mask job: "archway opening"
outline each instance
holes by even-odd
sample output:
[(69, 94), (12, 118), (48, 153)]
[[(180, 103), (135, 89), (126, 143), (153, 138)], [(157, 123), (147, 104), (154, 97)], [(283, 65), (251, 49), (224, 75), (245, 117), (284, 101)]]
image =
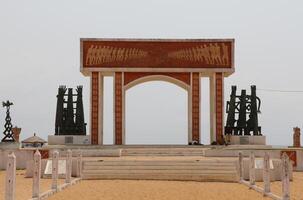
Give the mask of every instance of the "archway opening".
[(125, 96), (125, 140), (126, 144), (188, 144), (188, 95), (186, 90), (172, 83), (164, 81), (157, 80), (155, 81), (150, 81), (138, 84), (127, 90)]

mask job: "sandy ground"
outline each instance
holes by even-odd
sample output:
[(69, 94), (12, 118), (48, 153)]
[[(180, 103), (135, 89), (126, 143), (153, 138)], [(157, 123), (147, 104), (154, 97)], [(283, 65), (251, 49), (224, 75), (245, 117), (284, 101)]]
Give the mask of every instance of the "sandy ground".
[(199, 200), (203, 199), (212, 200), (221, 200), (225, 199), (228, 200), (241, 199), (245, 200), (266, 199), (270, 198), (263, 198), (262, 195), (252, 190), (249, 190), (246, 186), (235, 183), (218, 183), (214, 182), (212, 183), (171, 181), (136, 181), (104, 180), (94, 181), (88, 180), (86, 181), (82, 181), (78, 184), (71, 187), (49, 198), (51, 200), (71, 199), (76, 200), (81, 200), (85, 199), (90, 200), (120, 200), (162, 200)]
[[(26, 200), (30, 198), (31, 198), (32, 192), (32, 182), (33, 182), (32, 178), (24, 178), (24, 175), (25, 171), (23, 170), (17, 170), (16, 175), (16, 200)], [(0, 171), (0, 200), (4, 200), (5, 180), (5, 171)], [(51, 187), (51, 179), (41, 179), (41, 191), (44, 192), (50, 189)], [(59, 184), (61, 184), (65, 181), (62, 179), (61, 179), (59, 180)]]
[[(85, 199), (92, 200), (120, 200), (118, 199), (128, 200), (197, 200), (205, 199), (210, 200), (232, 200), (236, 199), (243, 200), (270, 199), (255, 191), (251, 190), (246, 186), (236, 183), (213, 183), (195, 182), (187, 181), (189, 182), (173, 181), (133, 181), (111, 180), (85, 180), (49, 198), (51, 200), (57, 200), (66, 199), (81, 200)], [(294, 180), (291, 184), (291, 199), (298, 200), (303, 200), (303, 173), (294, 172)], [(281, 195), (281, 182), (274, 182), (272, 185), (272, 192), (278, 195)], [(257, 183), (258, 185), (262, 185), (262, 183)]]
[[(92, 200), (120, 200), (118, 199), (129, 200), (187, 200), (206, 199), (210, 200), (241, 199), (246, 200), (265, 199), (269, 199), (243, 185), (236, 183), (219, 183), (215, 182), (211, 183), (186, 181), (187, 182), (177, 181), (138, 181), (116, 180), (84, 180), (79, 183), (49, 198), (51, 200), (59, 200), (66, 199), (81, 200), (85, 199)], [(24, 170), (17, 170), (17, 177), (16, 200), (22, 200), (31, 198), (32, 186), (32, 178), (24, 178)], [(291, 199), (298, 200), (303, 200), (303, 173), (294, 172), (294, 180), (291, 184)], [(4, 199), (5, 173), (4, 171), (0, 171), (0, 200)], [(272, 183), (271, 189), (274, 194), (281, 195), (281, 181)], [(41, 186), (41, 191), (47, 191), (51, 185), (51, 179), (42, 179)], [(61, 179), (59, 182), (61, 184), (65, 181)], [(257, 183), (261, 187), (264, 183)]]

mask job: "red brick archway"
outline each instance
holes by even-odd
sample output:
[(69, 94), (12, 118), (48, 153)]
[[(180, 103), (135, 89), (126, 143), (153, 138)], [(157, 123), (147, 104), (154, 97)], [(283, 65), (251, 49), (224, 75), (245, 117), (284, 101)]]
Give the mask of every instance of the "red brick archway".
[(200, 109), (200, 103), (201, 99), (200, 90), (200, 77), (208, 77), (210, 82), (210, 142), (215, 142), (222, 143), (223, 135), (224, 107), (224, 78), (234, 72), (233, 59), (233, 53), (234, 41), (232, 40), (136, 40), (114, 39), (81, 39), (81, 70), (83, 74), (91, 77), (91, 144), (103, 144), (103, 76), (114, 76), (114, 144), (118, 145), (125, 144), (125, 130), (124, 132), (125, 118), (124, 104), (125, 100), (125, 91), (129, 88), (151, 77), (174, 83), (188, 91), (189, 129), (189, 142), (196, 141), (200, 142)]

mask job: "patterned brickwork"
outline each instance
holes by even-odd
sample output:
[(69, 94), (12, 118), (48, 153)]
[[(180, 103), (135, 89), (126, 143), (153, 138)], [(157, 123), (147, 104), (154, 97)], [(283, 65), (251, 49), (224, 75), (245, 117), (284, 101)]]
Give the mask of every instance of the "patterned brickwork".
[(120, 72), (116, 72), (115, 75), (114, 94), (115, 92), (115, 112), (114, 110), (115, 118), (115, 144), (117, 145), (121, 145), (122, 143), (122, 102), (123, 104), (122, 99), (122, 73)]
[(153, 72), (126, 72), (128, 73), (124, 73), (124, 85), (126, 85), (138, 79), (149, 76), (157, 75), (161, 75), (170, 77), (180, 81), (184, 83), (189, 86), (190, 84), (190, 73), (177, 73)]
[(216, 134), (217, 142), (220, 144), (224, 143), (223, 142), (223, 74), (221, 73), (216, 73), (215, 79), (216, 95), (216, 102), (215, 106), (216, 110)]
[(193, 73), (192, 76), (192, 140), (195, 141), (200, 142), (200, 80), (199, 73)]
[(91, 79), (92, 79), (91, 86), (91, 127), (91, 143), (96, 145), (97, 143), (98, 145), (98, 137), (99, 115), (99, 86), (99, 73), (97, 72), (92, 72)]

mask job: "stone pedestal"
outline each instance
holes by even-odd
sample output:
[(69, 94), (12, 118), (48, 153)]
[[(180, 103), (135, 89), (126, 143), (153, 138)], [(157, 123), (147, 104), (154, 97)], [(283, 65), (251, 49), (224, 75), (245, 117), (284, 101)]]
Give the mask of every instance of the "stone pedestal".
[(266, 145), (266, 137), (264, 136), (238, 136), (230, 135), (228, 136), (229, 144), (234, 145)]
[(15, 140), (15, 142), (19, 142), (17, 143), (21, 142), (19, 141), (19, 137), (21, 132), (21, 128), (15, 127), (13, 129), (12, 127), (13, 136)]
[(69, 145), (67, 144), (76, 145), (82, 144), (84, 145), (91, 144), (91, 140), (90, 135), (49, 135), (48, 138), (48, 145)]
[(300, 128), (296, 127), (294, 128), (293, 129), (294, 132), (293, 137), (293, 147), (301, 147), (300, 142)]

